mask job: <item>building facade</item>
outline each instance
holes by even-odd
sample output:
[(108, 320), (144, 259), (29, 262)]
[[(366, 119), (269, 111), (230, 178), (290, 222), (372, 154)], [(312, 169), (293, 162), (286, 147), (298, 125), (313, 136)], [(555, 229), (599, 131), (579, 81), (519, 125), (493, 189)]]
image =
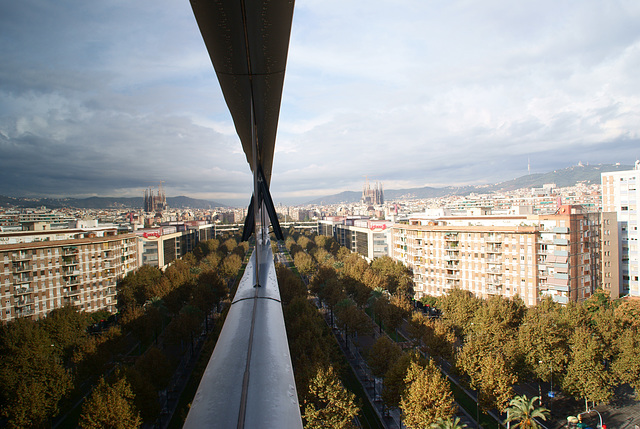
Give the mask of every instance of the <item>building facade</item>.
[(501, 295), (507, 297), (520, 296), (528, 306), (535, 305), (544, 296), (550, 296), (557, 302), (563, 303), (587, 299), (600, 284), (599, 272), (599, 231), (600, 225), (598, 213), (583, 213), (579, 206), (561, 206), (555, 215), (453, 217), (430, 219), (410, 219), (408, 224), (396, 224), (392, 227), (391, 246), (392, 257), (402, 262), (413, 271), (417, 299), (425, 295), (440, 296), (455, 288), (469, 290), (477, 296), (486, 298), (492, 295)]
[(59, 230), (0, 234), (0, 240), (7, 244), (0, 245), (0, 320), (7, 321), (20, 317), (41, 318), (53, 309), (68, 305), (73, 305), (84, 311), (106, 310), (116, 312), (116, 281), (138, 267), (136, 236), (132, 234), (117, 234), (117, 229), (102, 228), (91, 230)]
[(384, 256), (390, 256), (389, 250), (389, 246), (391, 235), (391, 222), (358, 218), (336, 217), (331, 217), (318, 221), (318, 234), (334, 237), (339, 244), (363, 256), (366, 260), (371, 261), (376, 258)]
[[(638, 245), (640, 234), (638, 230), (638, 214), (640, 199), (640, 161), (636, 161), (634, 170), (601, 173), (602, 187), (602, 208), (606, 222), (603, 226), (603, 250), (602, 269), (605, 280), (611, 289), (612, 296), (640, 296), (639, 266), (640, 252)], [(614, 270), (617, 263), (618, 271)]]

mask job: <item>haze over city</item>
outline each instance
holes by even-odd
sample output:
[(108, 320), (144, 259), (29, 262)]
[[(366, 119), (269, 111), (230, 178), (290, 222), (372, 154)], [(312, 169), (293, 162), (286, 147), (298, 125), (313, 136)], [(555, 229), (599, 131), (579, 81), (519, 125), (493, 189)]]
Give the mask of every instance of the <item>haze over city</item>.
[[(640, 3), (629, 1), (538, 2), (525, 4), (499, 1), (470, 4), (459, 0), (440, 5), (417, 1), (388, 2), (338, 1), (296, 1), (273, 171), (272, 192), (276, 201), (300, 200), (361, 188), (365, 176), (385, 182), (385, 188), (491, 183), (525, 175), (530, 161), (531, 172), (544, 172), (581, 163), (631, 163), (639, 157), (640, 87), (636, 76), (640, 58)], [(15, 196), (138, 196), (151, 182), (164, 180), (167, 194), (226, 201), (248, 199), (252, 183), (250, 172), (188, 1), (146, 1), (99, 4), (71, 0), (53, 3), (35, 0), (2, 3), (0, 12), (0, 194)]]

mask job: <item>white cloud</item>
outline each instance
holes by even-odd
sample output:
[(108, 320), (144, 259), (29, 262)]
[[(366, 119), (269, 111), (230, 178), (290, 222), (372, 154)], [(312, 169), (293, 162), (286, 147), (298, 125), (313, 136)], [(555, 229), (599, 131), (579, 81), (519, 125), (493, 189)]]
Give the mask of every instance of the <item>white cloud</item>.
[[(290, 197), (315, 196), (328, 191), (359, 190), (365, 175), (385, 182), (385, 188), (505, 180), (526, 172), (527, 156), (543, 171), (582, 162), (631, 162), (638, 154), (633, 142), (639, 138), (640, 82), (636, 77), (640, 61), (640, 3), (634, 1), (514, 2), (493, 0), (476, 3), (461, 0), (435, 4), (418, 0), (374, 1), (300, 0), (296, 4), (274, 163), (273, 192)], [(147, 180), (165, 180), (172, 191), (193, 195), (217, 195), (231, 200), (251, 191), (249, 169), (188, 2), (159, 1), (95, 3), (70, 0), (62, 3), (28, 0), (0, 5), (0, 146), (1, 194), (21, 192), (123, 194)]]

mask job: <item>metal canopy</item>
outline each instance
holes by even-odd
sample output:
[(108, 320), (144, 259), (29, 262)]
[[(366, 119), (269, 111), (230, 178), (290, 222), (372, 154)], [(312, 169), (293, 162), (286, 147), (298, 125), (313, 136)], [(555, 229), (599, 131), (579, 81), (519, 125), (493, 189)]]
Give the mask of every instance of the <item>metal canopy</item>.
[(254, 171), (251, 132), (251, 106), (254, 106), (258, 154), (258, 161), (261, 165), (268, 185), (271, 177), (276, 133), (283, 86), (294, 5), (294, 0), (265, 1), (261, 0), (191, 0), (192, 8), (219, 81), (249, 164)]

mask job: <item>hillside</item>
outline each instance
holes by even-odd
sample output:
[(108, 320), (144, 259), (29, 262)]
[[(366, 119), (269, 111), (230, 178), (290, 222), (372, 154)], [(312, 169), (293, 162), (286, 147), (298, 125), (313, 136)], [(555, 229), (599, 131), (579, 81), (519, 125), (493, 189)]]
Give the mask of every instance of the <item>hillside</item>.
[[(634, 166), (626, 165), (600, 164), (596, 165), (572, 166), (564, 169), (546, 173), (531, 174), (507, 181), (489, 185), (455, 187), (449, 186), (440, 188), (428, 187), (401, 189), (388, 189), (384, 191), (385, 200), (416, 199), (435, 198), (450, 195), (468, 195), (472, 193), (487, 193), (497, 191), (509, 191), (524, 188), (541, 187), (545, 184), (555, 183), (557, 187), (573, 186), (579, 182), (600, 183), (600, 174), (604, 172), (632, 170)], [(360, 201), (361, 192), (347, 191), (317, 199), (306, 203), (320, 205), (325, 204), (354, 203)]]
[[(19, 198), (0, 196), (0, 207), (35, 208), (44, 206), (51, 209), (60, 208), (97, 209), (112, 209), (116, 208), (129, 209), (141, 209), (143, 205), (143, 197), (122, 198), (114, 197), (91, 197), (82, 199), (66, 198), (59, 199), (41, 198)], [(167, 203), (170, 208), (182, 208), (205, 209), (220, 207), (226, 207), (222, 204), (214, 201), (196, 199), (184, 196), (179, 196), (175, 197), (167, 197)]]

